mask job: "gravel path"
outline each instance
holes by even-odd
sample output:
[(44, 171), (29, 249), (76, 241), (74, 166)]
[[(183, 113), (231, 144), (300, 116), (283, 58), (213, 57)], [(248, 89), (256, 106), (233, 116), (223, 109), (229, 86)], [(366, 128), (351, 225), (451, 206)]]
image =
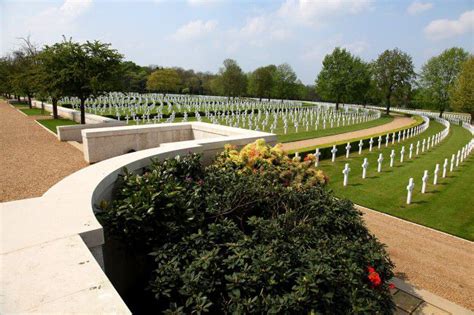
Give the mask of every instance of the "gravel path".
[(389, 123), (378, 126), (356, 131), (344, 133), (323, 137), (311, 139), (297, 141), (285, 143), (283, 145), (283, 149), (287, 151), (293, 150), (331, 143), (348, 140), (380, 133), (388, 132), (388, 131), (408, 126), (415, 122), (411, 117), (395, 116), (393, 121)]
[(414, 285), (422, 288), (474, 311), (474, 243), (412, 223), (372, 210), (362, 207), (357, 207), (363, 212), (365, 221), (370, 231), (383, 243), (387, 245), (389, 254), (396, 266), (395, 270), (396, 276)]
[(36, 123), (37, 116), (26, 116), (0, 99), (0, 202), (9, 201), (40, 196), (61, 179), (87, 165), (83, 158), (82, 152), (65, 142), (60, 142), (50, 133)]

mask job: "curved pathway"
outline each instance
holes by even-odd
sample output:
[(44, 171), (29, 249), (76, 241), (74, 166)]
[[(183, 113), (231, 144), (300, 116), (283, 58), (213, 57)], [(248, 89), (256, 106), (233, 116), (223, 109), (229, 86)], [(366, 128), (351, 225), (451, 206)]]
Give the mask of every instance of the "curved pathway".
[(0, 99), (0, 202), (9, 201), (40, 196), (61, 179), (87, 165), (83, 158), (82, 152), (67, 143), (58, 141), (53, 135), (35, 122), (38, 116), (26, 116), (5, 102)]
[(349, 140), (372, 135), (382, 133), (388, 132), (397, 129), (407, 127), (414, 123), (416, 121), (410, 117), (399, 116), (395, 116), (393, 121), (386, 124), (374, 127), (361, 130), (353, 131), (334, 135), (311, 139), (297, 141), (285, 143), (283, 145), (283, 150), (287, 151), (310, 147), (313, 146), (322, 145), (336, 142)]

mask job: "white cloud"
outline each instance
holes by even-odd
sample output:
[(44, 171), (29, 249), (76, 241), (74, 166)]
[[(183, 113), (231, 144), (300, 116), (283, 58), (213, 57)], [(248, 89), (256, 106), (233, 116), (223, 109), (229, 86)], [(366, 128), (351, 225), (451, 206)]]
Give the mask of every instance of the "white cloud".
[(460, 15), (458, 19), (456, 20), (441, 19), (432, 21), (425, 27), (424, 32), (430, 39), (435, 40), (440, 40), (460, 35), (471, 32), (474, 32), (474, 10), (470, 10), (472, 11), (467, 11)]
[(349, 42), (344, 41), (342, 34), (338, 34), (334, 36), (323, 41), (318, 42), (317, 44), (310, 47), (302, 54), (301, 53), (300, 58), (306, 62), (321, 63), (326, 54), (330, 54), (336, 47), (341, 47), (346, 49), (357, 56), (359, 56), (365, 52), (366, 52), (370, 45), (365, 40), (360, 40)]
[(299, 22), (306, 24), (313, 24), (311, 25), (319, 24), (320, 20), (330, 15), (356, 14), (372, 8), (372, 0), (286, 0), (281, 6), (278, 11), (278, 15), (284, 18)]
[(425, 2), (415, 1), (410, 4), (410, 5), (407, 9), (407, 13), (411, 15), (415, 15), (431, 9), (432, 7), (433, 9), (433, 3), (429, 2)]
[[(92, 6), (92, 0), (65, 0), (61, 6), (56, 6), (50, 7), (41, 12), (36, 16), (32, 17), (27, 24), (27, 28), (31, 31), (46, 33), (69, 30), (78, 19), (82, 15)], [(49, 34), (41, 34), (45, 36)]]
[(173, 34), (171, 36), (172, 39), (180, 41), (192, 40), (200, 38), (210, 33), (215, 29), (218, 24), (216, 20), (210, 20), (206, 21), (200, 20), (191, 21), (177, 29), (177, 31)]

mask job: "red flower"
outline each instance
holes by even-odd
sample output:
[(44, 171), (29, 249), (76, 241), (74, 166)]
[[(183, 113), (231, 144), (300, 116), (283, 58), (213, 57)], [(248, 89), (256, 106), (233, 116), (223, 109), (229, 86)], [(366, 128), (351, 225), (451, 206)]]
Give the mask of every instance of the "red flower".
[(367, 267), (368, 273), (368, 278), (374, 287), (380, 286), (382, 282), (380, 276), (375, 270), (373, 267), (369, 266)]
[(389, 283), (389, 288), (391, 289), (395, 289), (395, 285), (393, 283)]

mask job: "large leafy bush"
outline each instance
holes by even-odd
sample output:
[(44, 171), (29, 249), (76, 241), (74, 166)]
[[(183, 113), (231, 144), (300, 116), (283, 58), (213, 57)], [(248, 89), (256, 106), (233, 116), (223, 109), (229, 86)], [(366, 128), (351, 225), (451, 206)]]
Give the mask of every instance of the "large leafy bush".
[(156, 263), (149, 285), (159, 303), (159, 310), (174, 314), (198, 312), (227, 313), (306, 313), (310, 312), (331, 314), (376, 313), (392, 313), (393, 306), (388, 289), (393, 267), (382, 245), (367, 231), (360, 215), (349, 201), (336, 199), (325, 187), (327, 179), (321, 171), (315, 168), (311, 157), (302, 162), (297, 159), (289, 159), (278, 147), (270, 148), (260, 140), (239, 151), (228, 146), (209, 167), (203, 168), (196, 155), (154, 163), (141, 175), (126, 174), (120, 181), (114, 202), (106, 206), (100, 217), (109, 236), (119, 239), (135, 252), (150, 253)]

